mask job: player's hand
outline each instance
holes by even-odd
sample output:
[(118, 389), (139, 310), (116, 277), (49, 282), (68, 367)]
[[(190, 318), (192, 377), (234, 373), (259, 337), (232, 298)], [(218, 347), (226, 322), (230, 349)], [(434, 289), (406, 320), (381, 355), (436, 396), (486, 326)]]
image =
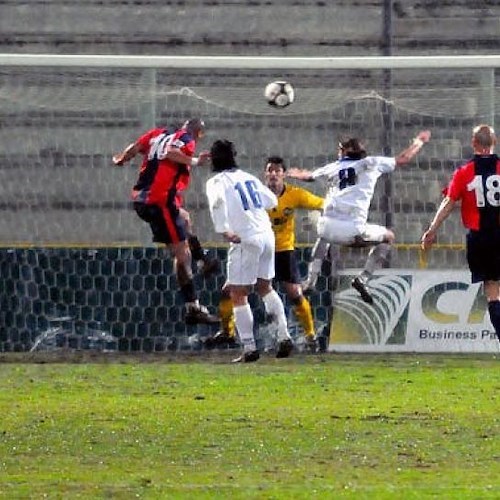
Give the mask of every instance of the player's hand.
[(418, 139), (425, 143), (429, 142), (429, 141), (431, 137), (431, 131), (429, 130), (424, 130), (422, 131), (421, 131), (417, 134), (416, 139)]
[(113, 155), (112, 160), (114, 165), (117, 166), (124, 166), (123, 155), (119, 154), (115, 154), (117, 155)]
[(301, 171), (302, 170), (296, 167), (290, 167), (292, 168), (288, 168), (285, 172), (285, 177), (287, 177), (296, 178), (296, 177)]
[(211, 156), (209, 151), (202, 151), (198, 156), (198, 166), (202, 166), (208, 164), (210, 161)]
[(241, 238), (236, 234), (232, 232), (228, 231), (227, 231), (223, 233), (223, 236), (226, 241), (233, 243), (241, 243)]
[(421, 239), (421, 247), (424, 251), (430, 249), (431, 247), (434, 243), (436, 239), (436, 235), (434, 231), (430, 230), (427, 230), (423, 235)]

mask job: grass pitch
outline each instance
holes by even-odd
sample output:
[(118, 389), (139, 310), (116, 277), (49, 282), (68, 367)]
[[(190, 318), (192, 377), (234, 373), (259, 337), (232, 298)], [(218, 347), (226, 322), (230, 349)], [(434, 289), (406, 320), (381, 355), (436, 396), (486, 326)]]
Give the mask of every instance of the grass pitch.
[(500, 421), (499, 417), (500, 361), (497, 356), (445, 355), (342, 355), (298, 356), (281, 361), (267, 356), (252, 365), (229, 365), (230, 353), (205, 357), (147, 357), (142, 359), (116, 356), (100, 359), (76, 358), (60, 362), (55, 359), (31, 359), (29, 364), (7, 355), (0, 359), (0, 498), (210, 498), (307, 499), (311, 498), (500, 499)]

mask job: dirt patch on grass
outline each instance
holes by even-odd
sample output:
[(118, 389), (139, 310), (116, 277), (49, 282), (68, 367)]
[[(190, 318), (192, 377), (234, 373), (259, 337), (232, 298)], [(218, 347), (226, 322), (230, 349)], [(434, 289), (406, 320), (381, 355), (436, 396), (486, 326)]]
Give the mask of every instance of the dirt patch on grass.
[(158, 363), (183, 362), (190, 363), (210, 361), (216, 363), (225, 363), (229, 362), (239, 354), (239, 350), (218, 350), (191, 352), (134, 353), (105, 352), (86, 350), (82, 351), (72, 350), (60, 350), (52, 352), (0, 353), (0, 363), (37, 363), (39, 364), (48, 363)]

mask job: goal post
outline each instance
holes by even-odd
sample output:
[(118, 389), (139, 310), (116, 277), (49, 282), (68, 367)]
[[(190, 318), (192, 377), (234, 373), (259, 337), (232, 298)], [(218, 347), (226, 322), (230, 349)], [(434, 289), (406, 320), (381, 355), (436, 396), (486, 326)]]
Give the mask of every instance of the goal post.
[[(441, 200), (441, 192), (455, 168), (471, 155), (470, 138), (472, 127), (480, 122), (500, 126), (500, 55), (353, 57), (200, 57), (18, 54), (0, 54), (0, 341), (0, 350), (26, 350), (42, 332), (66, 332), (67, 338), (108, 344), (98, 331), (111, 332), (118, 340), (119, 350), (165, 350), (168, 339), (189, 333), (182, 323), (173, 274), (165, 250), (152, 245), (150, 230), (131, 210), (129, 193), (137, 177), (138, 160), (123, 168), (112, 167), (111, 157), (153, 125), (180, 126), (189, 116), (202, 116), (207, 124), (207, 135), (198, 145), (199, 150), (208, 149), (213, 140), (226, 137), (235, 143), (240, 165), (260, 176), (268, 156), (281, 155), (289, 166), (315, 168), (335, 158), (338, 138), (355, 135), (365, 143), (369, 154), (395, 154), (406, 147), (420, 129), (431, 129), (433, 137), (413, 162), (378, 184), (371, 208), (370, 221), (393, 225), (399, 245), (392, 267), (413, 271), (426, 264), (432, 269), (457, 271), (464, 268), (463, 231), (458, 215), (447, 219), (435, 251), (424, 260), (418, 251), (420, 237)], [(185, 201), (200, 239), (222, 256), (225, 250), (209, 219), (204, 187), (211, 170), (203, 167), (195, 170)], [(262, 94), (267, 83), (277, 79), (289, 81), (295, 88), (296, 102), (282, 110), (269, 106)], [(296, 230), (303, 265), (316, 230), (307, 213), (300, 213)], [(332, 297), (324, 279), (313, 304), (318, 322), (326, 322)], [(223, 278), (221, 274), (214, 283), (199, 282), (203, 301), (214, 306)], [(407, 291), (400, 279), (391, 277), (379, 293), (396, 286), (404, 303)], [(353, 251), (341, 255), (346, 267), (359, 267), (364, 259)], [(325, 194), (325, 185), (307, 184), (317, 194)]]

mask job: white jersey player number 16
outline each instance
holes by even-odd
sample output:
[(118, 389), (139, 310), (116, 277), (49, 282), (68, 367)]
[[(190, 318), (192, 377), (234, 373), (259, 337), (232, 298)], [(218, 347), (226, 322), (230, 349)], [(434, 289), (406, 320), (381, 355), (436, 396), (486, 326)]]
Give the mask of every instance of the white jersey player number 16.
[(239, 195), (241, 199), (242, 205), (244, 210), (248, 210), (250, 206), (249, 202), (251, 202), (255, 208), (262, 208), (263, 205), (257, 184), (254, 180), (247, 180), (243, 183), (237, 182), (234, 186)]

